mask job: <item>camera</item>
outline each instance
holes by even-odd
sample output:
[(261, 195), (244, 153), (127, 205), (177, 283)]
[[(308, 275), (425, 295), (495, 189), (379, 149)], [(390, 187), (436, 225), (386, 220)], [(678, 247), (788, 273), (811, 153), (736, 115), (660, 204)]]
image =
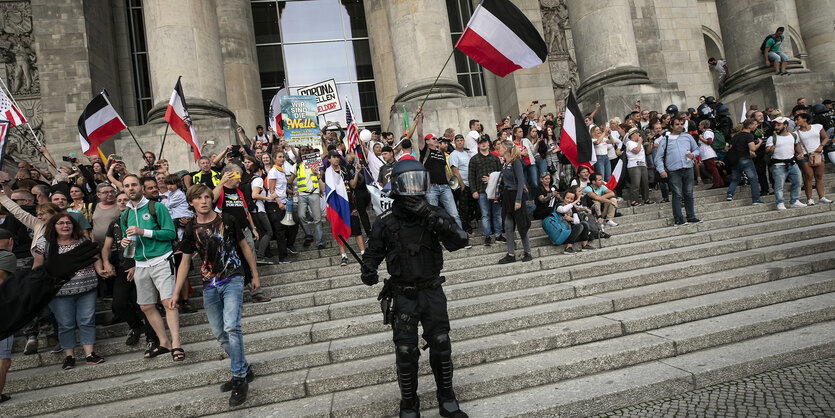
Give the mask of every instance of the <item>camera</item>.
[(533, 104), (537, 104), (540, 102), (537, 100), (532, 101)]

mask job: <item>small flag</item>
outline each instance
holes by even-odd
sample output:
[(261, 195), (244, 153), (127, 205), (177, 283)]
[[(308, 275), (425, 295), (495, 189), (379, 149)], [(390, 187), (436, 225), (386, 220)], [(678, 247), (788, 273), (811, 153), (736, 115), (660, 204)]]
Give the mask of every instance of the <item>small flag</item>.
[(25, 117), (23, 115), (14, 105), (10, 99), (1, 88), (0, 91), (0, 119), (3, 119), (9, 122), (11, 127), (26, 123)]
[(362, 151), (358, 135), (356, 121), (352, 112), (350, 104), (346, 99), (346, 110), (345, 108), (347, 130), (346, 128), (346, 137), (348, 152), (351, 153), (356, 153), (360, 158), (364, 158)]
[(127, 127), (125, 123), (116, 111), (112, 106), (107, 97), (106, 91), (102, 90), (100, 94), (94, 97), (91, 101), (85, 108), (79, 118), (78, 122), (79, 138), (82, 151), (86, 155), (96, 155), (99, 145), (114, 135)]
[(746, 118), (747, 110), (746, 101), (743, 101), (742, 108), (742, 110), (740, 118), (740, 123), (742, 123), (744, 122)]
[(169, 123), (171, 129), (175, 132), (192, 147), (195, 162), (201, 157), (200, 149), (197, 144), (197, 139), (192, 122), (189, 116), (186, 103), (182, 89), (180, 78), (179, 76), (170, 100), (164, 117), (165, 121)]
[[(269, 123), (276, 136), (283, 137), (283, 131), (281, 127), (282, 114), (280, 104), (280, 97), (287, 96), (288, 94), (288, 90), (285, 84), (285, 86), (278, 90), (272, 99), (270, 105), (270, 110)], [(271, 142), (273, 138), (269, 138)]]
[(475, 9), (464, 31), (454, 47), (459, 50), (490, 71), (501, 77), (521, 68), (531, 68), (543, 63), (547, 57), (547, 45), (537, 30), (520, 9), (507, 0), (484, 0)]
[(584, 166), (589, 167), (596, 162), (596, 156), (594, 152), (594, 148), (588, 128), (585, 126), (584, 119), (580, 110), (572, 91), (570, 91), (567, 99), (562, 131), (560, 135), (560, 141), (559, 145), (560, 149), (565, 156), (575, 167)]
[(403, 135), (407, 135), (409, 131), (409, 125), (408, 116), (405, 105), (403, 107)]
[[(610, 190), (615, 190), (618, 184), (624, 180), (627, 173), (626, 167), (627, 163), (627, 158), (626, 143), (629, 141), (626, 138), (621, 147), (621, 152), (619, 157), (617, 157), (617, 162), (612, 172), (611, 176), (606, 183), (606, 187)], [(643, 146), (640, 142), (637, 146)]]
[(0, 121), (0, 166), (2, 166), (2, 162), (5, 156), (6, 147), (7, 143), (7, 134), (12, 123), (8, 121)]

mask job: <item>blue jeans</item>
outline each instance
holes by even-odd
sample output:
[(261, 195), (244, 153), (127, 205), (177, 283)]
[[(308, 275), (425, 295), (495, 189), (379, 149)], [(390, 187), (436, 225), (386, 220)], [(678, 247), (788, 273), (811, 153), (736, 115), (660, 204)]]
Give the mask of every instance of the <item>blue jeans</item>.
[(675, 171), (668, 171), (669, 186), (672, 193), (672, 209), (675, 223), (680, 224), (685, 221), (682, 215), (681, 204), (683, 198), (685, 207), (688, 222), (696, 219), (694, 205), (693, 191), (694, 181), (693, 167)]
[(58, 324), (58, 339), (62, 349), (71, 349), (75, 347), (76, 339), (75, 328), (79, 329), (80, 344), (85, 345), (93, 345), (96, 339), (95, 318), (96, 299), (97, 291), (93, 289), (84, 293), (67, 296), (58, 296), (49, 302), (49, 308), (54, 314)]
[(230, 369), (234, 377), (245, 378), (249, 365), (245, 359), (243, 339), (241, 329), (241, 318), (244, 276), (235, 276), (225, 283), (215, 287), (204, 289), (203, 294), (204, 306), (212, 332), (230, 358)]
[(601, 174), (604, 184), (610, 179), (612, 172), (611, 164), (608, 155), (597, 155), (597, 161), (593, 167), (594, 172)]
[(775, 62), (785, 62), (789, 60), (788, 56), (786, 54), (781, 51), (778, 51), (774, 52), (772, 51), (768, 53), (768, 57), (772, 64)]
[(460, 227), (462, 226), (460, 218), (457, 209), (453, 193), (448, 185), (441, 185), (433, 184), (426, 196), (428, 203), (434, 206), (443, 207), (455, 220), (456, 224)]
[(539, 184), (538, 169), (536, 164), (532, 162), (532, 164), (528, 165), (525, 169), (525, 174), (527, 178), (527, 183), (530, 190), (535, 190)]
[[(321, 223), (320, 197), (318, 193), (309, 194), (311, 193), (300, 192), (297, 210), (297, 215), (306, 234), (310, 236), (310, 229), (313, 228), (313, 237), (317, 245), (324, 245)], [(312, 215), (312, 221), (307, 221), (307, 217), (308, 207)]]
[(771, 171), (774, 183), (774, 192), (777, 203), (783, 203), (785, 202), (783, 194), (784, 183), (788, 177), (791, 186), (790, 191), (790, 203), (794, 203), (800, 198), (801, 178), (801, 174), (797, 164), (786, 165), (784, 164), (778, 165), (776, 164), (772, 166)]
[(482, 232), (484, 236), (494, 235), (497, 236), (501, 235), (502, 231), (501, 209), (499, 203), (495, 200), (488, 199), (486, 193), (480, 193), (478, 199), (481, 215)]
[(750, 159), (740, 159), (732, 169), (732, 179), (727, 192), (727, 196), (732, 198), (740, 180), (743, 172), (745, 173), (750, 185), (752, 193), (752, 203), (760, 200), (758, 179), (755, 167), (753, 161)]

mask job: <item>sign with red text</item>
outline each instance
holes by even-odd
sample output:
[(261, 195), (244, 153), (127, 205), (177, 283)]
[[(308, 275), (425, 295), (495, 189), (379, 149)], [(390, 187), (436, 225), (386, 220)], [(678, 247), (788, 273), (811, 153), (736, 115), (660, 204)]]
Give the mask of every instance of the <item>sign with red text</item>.
[(334, 79), (330, 79), (305, 87), (299, 88), (297, 94), (315, 96), (317, 105), (317, 114), (321, 115), (341, 110), (342, 109), (339, 99), (338, 101), (337, 88)]

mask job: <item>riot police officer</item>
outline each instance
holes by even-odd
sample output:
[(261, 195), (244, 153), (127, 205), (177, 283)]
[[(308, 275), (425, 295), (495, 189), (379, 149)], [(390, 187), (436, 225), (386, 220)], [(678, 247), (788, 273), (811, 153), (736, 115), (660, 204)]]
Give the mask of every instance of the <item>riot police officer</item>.
[(373, 225), (367, 248), (362, 261), (362, 282), (370, 286), (378, 282), (377, 267), (385, 259), (390, 277), (379, 296), (383, 303), (384, 322), (392, 325), (396, 356), (397, 377), (401, 393), (400, 417), (420, 417), (419, 400), (417, 396), (419, 348), (417, 330), (419, 321), (423, 327), (423, 337), (430, 349), (430, 363), (435, 379), (440, 416), (466, 418), (466, 414), (460, 410), (452, 385), (451, 343), (448, 334), (450, 328), (445, 295), (441, 287), (444, 279), (440, 274), (443, 267), (442, 245), (451, 252), (467, 246), (468, 236), (445, 210), (428, 204), (425, 195), (431, 186), (428, 173), (420, 161), (404, 160), (396, 163), (392, 169), (390, 181), (394, 202), (392, 208), (379, 215)]

